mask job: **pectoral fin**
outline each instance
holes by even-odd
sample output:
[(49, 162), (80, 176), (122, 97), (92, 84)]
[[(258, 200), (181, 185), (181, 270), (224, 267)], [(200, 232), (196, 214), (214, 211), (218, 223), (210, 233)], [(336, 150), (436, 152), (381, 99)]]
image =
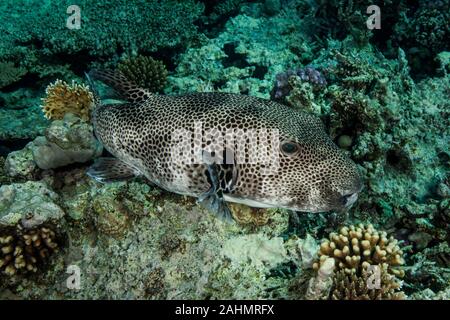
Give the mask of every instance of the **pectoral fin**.
[(88, 175), (101, 183), (105, 183), (117, 181), (122, 181), (130, 179), (136, 176), (140, 175), (140, 172), (136, 169), (123, 162), (118, 159), (114, 158), (98, 158), (92, 166), (88, 169), (87, 174)]
[(206, 208), (217, 215), (220, 219), (224, 221), (229, 222), (233, 221), (232, 215), (230, 210), (224, 200), (222, 190), (220, 189), (219, 172), (217, 164), (212, 163), (207, 165), (207, 173), (211, 186), (209, 190), (203, 194), (198, 198), (198, 202)]

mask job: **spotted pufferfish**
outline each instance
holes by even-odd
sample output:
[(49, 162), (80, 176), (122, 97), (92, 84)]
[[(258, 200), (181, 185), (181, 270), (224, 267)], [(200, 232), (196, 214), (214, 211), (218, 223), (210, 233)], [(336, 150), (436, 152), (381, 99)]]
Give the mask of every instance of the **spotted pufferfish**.
[[(346, 211), (356, 200), (363, 186), (356, 165), (329, 138), (320, 119), (314, 115), (296, 110), (277, 102), (249, 96), (229, 93), (195, 93), (173, 96), (155, 94), (130, 82), (118, 71), (93, 71), (89, 72), (88, 79), (94, 88), (93, 80), (98, 80), (114, 89), (125, 102), (106, 104), (97, 99), (92, 118), (95, 135), (114, 158), (98, 158), (86, 173), (100, 182), (120, 181), (143, 175), (152, 183), (168, 191), (197, 198), (199, 202), (222, 218), (231, 219), (231, 213), (226, 202), (238, 203), (258, 208), (283, 208), (304, 212)], [(258, 132), (275, 133), (271, 139), (258, 138), (250, 139), (248, 132)], [(263, 154), (266, 161), (247, 161), (252, 150)], [(190, 155), (198, 161), (180, 161), (180, 154)], [(231, 143), (226, 138), (230, 132), (234, 137)], [(266, 148), (254, 149), (255, 142)]]

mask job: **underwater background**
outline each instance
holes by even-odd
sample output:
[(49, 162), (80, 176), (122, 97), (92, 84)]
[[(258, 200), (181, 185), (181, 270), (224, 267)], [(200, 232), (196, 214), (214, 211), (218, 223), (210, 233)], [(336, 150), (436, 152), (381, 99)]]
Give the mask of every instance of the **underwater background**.
[[(80, 0), (62, 1), (40, 0), (0, 0), (0, 299), (450, 299), (450, 178), (449, 174), (450, 50), (450, 4), (448, 0), (428, 1), (292, 0), (226, 1)], [(172, 95), (193, 92), (229, 92), (270, 99), (320, 117), (333, 141), (358, 165), (365, 186), (349, 213), (305, 213), (279, 209), (252, 209), (239, 204), (231, 207), (235, 223), (224, 223), (190, 198), (163, 191), (142, 178), (102, 185), (85, 175), (89, 165), (105, 151), (93, 134), (90, 115), (94, 97), (84, 74), (93, 69), (117, 69), (140, 86), (161, 94)], [(366, 263), (379, 266), (379, 286), (370, 288)], [(366, 10), (371, 5), (379, 6), (380, 28), (370, 28), (368, 20), (375, 11)]]

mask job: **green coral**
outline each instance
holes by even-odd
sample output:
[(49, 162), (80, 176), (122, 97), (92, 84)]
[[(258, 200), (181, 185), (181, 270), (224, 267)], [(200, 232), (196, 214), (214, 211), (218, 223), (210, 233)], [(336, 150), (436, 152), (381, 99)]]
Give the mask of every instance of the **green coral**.
[(155, 60), (152, 57), (142, 56), (129, 58), (121, 62), (118, 66), (118, 70), (129, 80), (141, 87), (148, 89), (152, 92), (159, 92), (163, 90), (167, 80), (167, 71), (164, 64), (160, 61)]
[(27, 72), (26, 68), (21, 67), (17, 67), (11, 62), (0, 62), (0, 89), (16, 82), (20, 80)]
[(394, 27), (394, 31), (393, 40), (403, 47), (408, 48), (407, 53), (414, 74), (422, 75), (433, 72), (439, 66), (433, 62), (436, 55), (442, 51), (450, 49), (449, 41), (450, 35), (450, 0), (436, 1), (427, 1), (421, 0), (416, 8), (412, 7), (401, 15), (399, 21)]
[(87, 0), (78, 1), (77, 4), (81, 11), (81, 29), (73, 30), (67, 28), (65, 23), (70, 15), (66, 12), (68, 7), (74, 3), (70, 1), (47, 1), (43, 6), (42, 1), (34, 0), (28, 1), (19, 7), (14, 0), (2, 1), (0, 8), (4, 16), (0, 31), (1, 37), (0, 56), (9, 53), (16, 46), (18, 42), (41, 43), (43, 52), (53, 54), (62, 52), (69, 54), (86, 51), (93, 55), (101, 56), (114, 54), (120, 48), (131, 52), (141, 50), (153, 51), (163, 47), (174, 47), (178, 45), (183, 45), (195, 35), (197, 31), (193, 23), (203, 11), (203, 5), (193, 0), (181, 1), (170, 0), (166, 1), (121, 0), (92, 2)]
[[(303, 32), (303, 24), (294, 11), (287, 11), (282, 15), (265, 18), (254, 17), (250, 8), (244, 5), (241, 9), (242, 14), (228, 20), (223, 31), (217, 37), (205, 40), (201, 47), (192, 47), (180, 56), (175, 74), (169, 76), (167, 93), (183, 93), (195, 91), (218, 91), (240, 93), (265, 98), (269, 98), (276, 74), (296, 65), (301, 61), (311, 61), (315, 47)], [(279, 33), (286, 36), (278, 37)]]

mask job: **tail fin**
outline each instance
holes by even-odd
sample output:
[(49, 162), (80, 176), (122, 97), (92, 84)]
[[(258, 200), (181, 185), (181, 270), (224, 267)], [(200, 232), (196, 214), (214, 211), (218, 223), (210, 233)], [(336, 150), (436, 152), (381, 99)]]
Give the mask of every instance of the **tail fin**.
[(144, 102), (156, 95), (147, 90), (138, 86), (133, 82), (129, 80), (119, 71), (106, 70), (102, 71), (98, 70), (91, 70), (87, 76), (88, 81), (91, 83), (93, 79), (98, 80), (104, 83), (115, 90), (119, 95), (122, 98), (130, 102)]

